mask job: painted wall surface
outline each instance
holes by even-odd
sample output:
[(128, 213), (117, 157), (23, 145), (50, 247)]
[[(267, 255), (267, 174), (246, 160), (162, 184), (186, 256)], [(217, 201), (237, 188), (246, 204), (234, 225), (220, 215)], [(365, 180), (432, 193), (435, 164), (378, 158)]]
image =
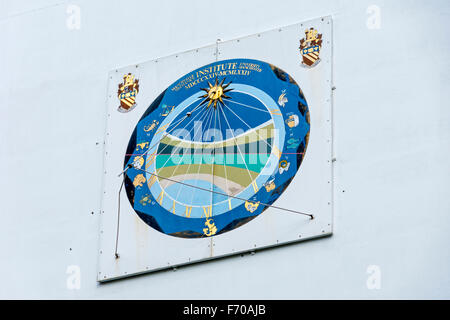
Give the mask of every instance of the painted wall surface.
[[(1, 73), (0, 166), (3, 170), (0, 207), (0, 298), (133, 299), (207, 299), (422, 298), (450, 298), (450, 164), (450, 42), (449, 37), (450, 5), (449, 1), (281, 1), (232, 1), (222, 2), (128, 1), (126, 7), (119, 1), (75, 1), (40, 0), (36, 1), (0, 1), (0, 67)], [(228, 40), (330, 14), (334, 17), (334, 157), (334, 234), (330, 237), (184, 267), (102, 284), (96, 282), (100, 200), (101, 196), (107, 84), (108, 70), (212, 44), (218, 39)]]

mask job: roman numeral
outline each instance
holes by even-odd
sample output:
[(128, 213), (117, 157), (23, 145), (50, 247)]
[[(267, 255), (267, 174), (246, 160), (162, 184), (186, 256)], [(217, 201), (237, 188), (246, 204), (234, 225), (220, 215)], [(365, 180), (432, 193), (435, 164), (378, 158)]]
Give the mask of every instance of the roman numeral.
[(255, 194), (258, 190), (258, 187), (255, 180), (254, 182), (253, 180), (252, 184)]
[(167, 124), (163, 126), (162, 126), (156, 131), (155, 135), (161, 132), (165, 131), (170, 124), (171, 123)]
[(147, 183), (148, 185), (149, 190), (152, 186), (157, 180), (156, 176), (152, 175), (151, 178), (150, 177)]
[(270, 109), (270, 113), (274, 115), (280, 115), (281, 116), (282, 115), (280, 111), (277, 109)]
[(164, 190), (162, 191), (161, 192), (157, 198), (156, 201), (159, 202), (160, 205), (162, 205), (162, 203), (164, 196)]
[(277, 146), (274, 145), (273, 147), (273, 151), (274, 153), (278, 158), (279, 160), (281, 157), (282, 153)]
[(208, 206), (203, 207), (203, 210), (206, 218), (208, 218), (212, 216), (212, 206), (210, 205)]
[(155, 161), (156, 157), (156, 153), (151, 153), (153, 154), (149, 155), (145, 168), (145, 169), (149, 169), (147, 168)]
[(186, 206), (185, 214), (187, 218), (188, 217), (189, 218), (191, 214), (192, 206)]

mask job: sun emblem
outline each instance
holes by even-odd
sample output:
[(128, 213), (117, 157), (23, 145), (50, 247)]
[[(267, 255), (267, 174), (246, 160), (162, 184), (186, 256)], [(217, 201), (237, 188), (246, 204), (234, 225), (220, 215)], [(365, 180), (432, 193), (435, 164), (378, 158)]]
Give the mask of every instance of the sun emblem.
[(227, 89), (227, 87), (232, 83), (230, 82), (224, 85), (225, 78), (223, 78), (219, 85), (218, 80), (216, 77), (214, 86), (208, 82), (209, 88), (202, 88), (201, 90), (205, 91), (207, 93), (203, 95), (200, 97), (205, 99), (199, 104), (202, 105), (208, 102), (207, 108), (209, 108), (212, 104), (215, 109), (217, 108), (217, 104), (224, 104), (223, 99), (231, 99), (231, 97), (225, 94), (233, 89)]

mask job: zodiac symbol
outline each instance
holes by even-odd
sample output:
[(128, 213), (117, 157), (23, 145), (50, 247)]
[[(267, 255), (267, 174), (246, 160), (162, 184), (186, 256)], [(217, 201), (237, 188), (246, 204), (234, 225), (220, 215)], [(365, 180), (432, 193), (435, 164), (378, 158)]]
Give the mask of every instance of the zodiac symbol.
[(146, 181), (146, 179), (143, 174), (138, 174), (134, 179), (133, 181), (133, 185), (136, 187), (142, 187), (143, 183), (147, 182)]
[(282, 90), (282, 94), (279, 96), (278, 103), (280, 106), (284, 107), (285, 105), (288, 101), (288, 100), (285, 93), (286, 90)]
[(141, 169), (144, 163), (144, 158), (140, 156), (136, 156), (133, 161), (133, 167), (140, 169)]
[(259, 204), (259, 202), (255, 203), (253, 202), (247, 201), (246, 200), (245, 205), (246, 210), (252, 213), (258, 208)]
[(292, 115), (287, 119), (286, 119), (285, 123), (291, 128), (296, 127), (299, 123), (299, 119), (297, 115)]
[(161, 113), (161, 116), (165, 116), (164, 117), (168, 115), (172, 112), (175, 107), (176, 106), (169, 106), (163, 105), (163, 113)]
[(144, 196), (143, 196), (139, 202), (141, 203), (141, 205), (145, 206), (149, 203), (151, 203), (151, 199), (149, 195), (148, 194)]
[(153, 120), (153, 121), (150, 125), (146, 126), (144, 126), (144, 131), (147, 132), (151, 131), (156, 128), (156, 126), (160, 123), (156, 120)]
[(137, 144), (136, 150), (139, 150), (139, 147), (142, 151), (146, 146), (148, 146), (149, 143), (147, 142), (144, 142)]
[(274, 182), (274, 179), (273, 179), (269, 181), (264, 184), (264, 188), (265, 187), (267, 192), (271, 192), (270, 191), (275, 189), (276, 186)]
[(290, 162), (285, 161), (287, 160), (282, 160), (279, 164), (279, 173), (281, 174), (289, 169), (290, 165)]
[(300, 144), (300, 140), (298, 139), (292, 138), (287, 141), (288, 145), (287, 148), (290, 149), (296, 149)]
[(211, 236), (217, 233), (217, 228), (214, 223), (212, 219), (207, 219), (205, 223), (205, 226), (208, 228), (204, 228), (203, 231), (206, 236)]

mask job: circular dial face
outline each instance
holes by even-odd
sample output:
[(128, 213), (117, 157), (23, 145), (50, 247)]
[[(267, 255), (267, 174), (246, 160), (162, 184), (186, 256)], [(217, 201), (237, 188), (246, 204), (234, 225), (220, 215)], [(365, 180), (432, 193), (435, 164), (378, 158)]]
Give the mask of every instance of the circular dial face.
[(159, 95), (140, 119), (130, 139), (124, 161), (124, 168), (131, 164), (125, 178), (125, 186), (129, 200), (135, 211), (144, 222), (153, 228), (168, 235), (187, 238), (210, 237), (238, 228), (259, 215), (281, 195), (298, 171), (306, 150), (310, 130), (308, 105), (298, 84), (287, 73), (272, 65), (258, 60), (242, 59), (232, 59), (217, 62), (204, 66), (180, 78)]

